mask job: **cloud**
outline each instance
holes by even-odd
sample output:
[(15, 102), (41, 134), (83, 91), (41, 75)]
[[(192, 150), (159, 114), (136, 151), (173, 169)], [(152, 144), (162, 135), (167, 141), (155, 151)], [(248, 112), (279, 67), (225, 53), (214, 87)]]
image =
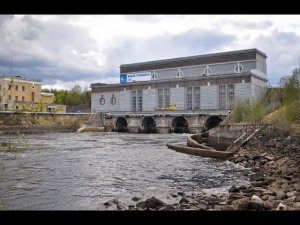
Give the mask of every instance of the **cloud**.
[(268, 70), (268, 79), (271, 84), (277, 84), (282, 76), (286, 75), (291, 74), (292, 70), (297, 66), (300, 66), (300, 37), (297, 33), (293, 32), (285, 32), (274, 29), (270, 35), (261, 35), (256, 39), (255, 44), (257, 47), (267, 54), (268, 58), (267, 60)]
[(235, 21), (231, 20), (229, 23), (233, 25), (235, 27), (239, 29), (266, 29), (272, 26), (273, 24), (273, 22), (266, 20), (258, 22), (254, 23), (256, 22), (240, 21)]
[[(42, 21), (29, 16), (25, 16), (20, 18), (12, 17), (0, 17), (2, 22), (10, 20), (8, 25), (2, 27), (1, 33), (6, 35), (0, 35), (0, 42), (5, 44), (0, 46), (0, 72), (6, 74), (10, 73), (11, 60), (13, 63), (13, 69), (15, 73), (21, 74), (35, 78), (42, 78), (46, 83), (50, 83), (55, 80), (68, 81), (82, 79), (82, 77), (94, 78), (100, 69), (99, 63), (96, 61), (98, 46), (95, 40), (88, 36), (88, 31), (84, 28), (72, 25), (57, 17), (51, 20)], [(96, 57), (87, 57), (92, 55)]]
[(110, 59), (106, 64), (106, 69), (115, 71), (115, 73), (119, 73), (119, 68), (120, 64), (134, 63), (138, 62), (149, 61), (172, 58), (195, 55), (222, 51), (223, 47), (232, 43), (235, 39), (233, 35), (224, 34), (218, 30), (212, 29), (204, 29), (199, 28), (195, 29), (192, 29), (177, 35), (164, 34), (145, 39), (136, 39), (132, 37), (126, 37), (118, 38), (118, 41), (112, 40), (113, 44), (104, 50), (104, 54)]

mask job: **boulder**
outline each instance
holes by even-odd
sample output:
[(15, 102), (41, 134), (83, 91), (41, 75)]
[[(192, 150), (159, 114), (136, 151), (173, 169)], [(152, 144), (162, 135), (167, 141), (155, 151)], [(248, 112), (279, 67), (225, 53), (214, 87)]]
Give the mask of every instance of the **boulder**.
[(259, 210), (263, 209), (263, 200), (259, 197), (257, 195), (253, 195), (251, 198), (251, 205), (253, 209), (255, 209)]
[(288, 198), (296, 195), (297, 191), (290, 191), (286, 193), (286, 195)]
[(234, 210), (248, 210), (250, 202), (248, 198), (240, 198), (242, 199), (238, 199), (231, 202), (232, 206)]
[(152, 197), (150, 198), (145, 201), (139, 202), (136, 206), (143, 209), (146, 208), (154, 209), (158, 209), (166, 205), (165, 203), (158, 199), (154, 197)]
[(121, 202), (120, 201), (117, 205), (117, 209), (120, 210), (128, 210), (128, 206)]
[(276, 209), (277, 210), (282, 211), (287, 210), (287, 206), (282, 203), (279, 203), (279, 204)]
[(190, 197), (186, 196), (185, 196), (181, 198), (179, 202), (180, 204), (184, 203), (191, 204), (199, 204), (197, 203), (199, 202), (194, 199)]
[(281, 200), (285, 199), (286, 198), (286, 194), (285, 193), (282, 189), (279, 189), (275, 191), (276, 199)]
[(240, 190), (234, 185), (227, 191), (231, 193), (237, 192), (240, 192)]
[(267, 210), (271, 210), (272, 209), (272, 205), (269, 201), (265, 201), (262, 203), (262, 207)]
[(136, 202), (140, 200), (141, 200), (141, 198), (135, 197), (134, 196), (131, 200)]
[(221, 210), (224, 211), (230, 211), (234, 210), (234, 207), (231, 205), (224, 205), (220, 206)]
[(115, 199), (112, 199), (104, 203), (105, 206), (110, 206), (114, 203), (115, 204), (121, 203), (120, 202), (117, 198), (113, 198)]
[(300, 209), (300, 202), (294, 202), (293, 204), (293, 208), (294, 206), (295, 208)]

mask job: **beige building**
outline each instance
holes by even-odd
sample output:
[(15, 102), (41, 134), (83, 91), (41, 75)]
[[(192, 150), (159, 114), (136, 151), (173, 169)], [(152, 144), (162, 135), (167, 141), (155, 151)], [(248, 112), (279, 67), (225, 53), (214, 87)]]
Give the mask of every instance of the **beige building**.
[(19, 76), (2, 76), (0, 79), (0, 110), (26, 110), (31, 111), (30, 109), (35, 105), (40, 102), (41, 96), (41, 80), (35, 80), (31, 79), (23, 78)]
[(0, 111), (20, 111), (43, 112), (53, 112), (66, 113), (66, 105), (58, 105), (54, 104), (54, 94), (41, 92), (41, 81), (39, 80), (29, 79), (18, 76), (2, 76), (0, 79)]

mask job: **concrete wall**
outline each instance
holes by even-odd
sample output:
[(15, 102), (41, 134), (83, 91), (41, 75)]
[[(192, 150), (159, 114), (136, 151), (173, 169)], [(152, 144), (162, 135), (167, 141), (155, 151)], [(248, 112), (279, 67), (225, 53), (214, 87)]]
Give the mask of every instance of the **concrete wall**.
[[(237, 74), (234, 70), (234, 69), (238, 62), (233, 62), (229, 63), (223, 63), (204, 65), (193, 66), (181, 67), (162, 69), (155, 70), (155, 72), (158, 76), (156, 80), (175, 79), (177, 79), (176, 75), (179, 69), (181, 70), (183, 74), (183, 78), (202, 76), (205, 69), (208, 65), (210, 69), (211, 67), (211, 76), (216, 75), (234, 73), (232, 74)], [(239, 62), (242, 67), (243, 67), (243, 71), (241, 72), (249, 72), (253, 69), (256, 69), (256, 61), (252, 60), (253, 61), (243, 61)], [(135, 73), (144, 72), (154, 72), (152, 71), (139, 71)]]
[[(91, 102), (92, 108), (91, 112), (101, 112), (120, 111), (120, 96), (121, 92), (105, 92), (101, 93), (92, 93), (91, 98)], [(113, 94), (117, 102), (113, 105), (111, 102), (111, 101)], [(103, 97), (105, 101), (105, 102), (102, 106), (99, 101), (101, 97)], [(122, 100), (124, 100), (124, 97), (122, 97)]]

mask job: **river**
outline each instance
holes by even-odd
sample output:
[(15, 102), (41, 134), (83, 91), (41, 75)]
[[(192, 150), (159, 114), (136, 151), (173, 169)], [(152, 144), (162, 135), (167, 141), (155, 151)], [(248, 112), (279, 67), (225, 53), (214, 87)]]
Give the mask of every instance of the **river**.
[[(248, 179), (242, 176), (241, 169), (230, 162), (179, 153), (169, 149), (165, 146), (166, 142), (185, 142), (187, 134), (143, 134), (115, 133), (55, 133), (28, 135), (26, 137), (29, 147), (13, 158), (11, 153), (5, 152), (0, 152), (0, 163), (6, 167), (0, 171), (0, 200), (5, 210), (102, 210), (103, 202), (116, 197), (127, 202), (134, 196), (157, 196), (173, 191), (196, 192), (201, 190), (223, 192), (234, 184), (239, 185), (248, 184)], [(8, 138), (2, 135), (1, 139)]]

